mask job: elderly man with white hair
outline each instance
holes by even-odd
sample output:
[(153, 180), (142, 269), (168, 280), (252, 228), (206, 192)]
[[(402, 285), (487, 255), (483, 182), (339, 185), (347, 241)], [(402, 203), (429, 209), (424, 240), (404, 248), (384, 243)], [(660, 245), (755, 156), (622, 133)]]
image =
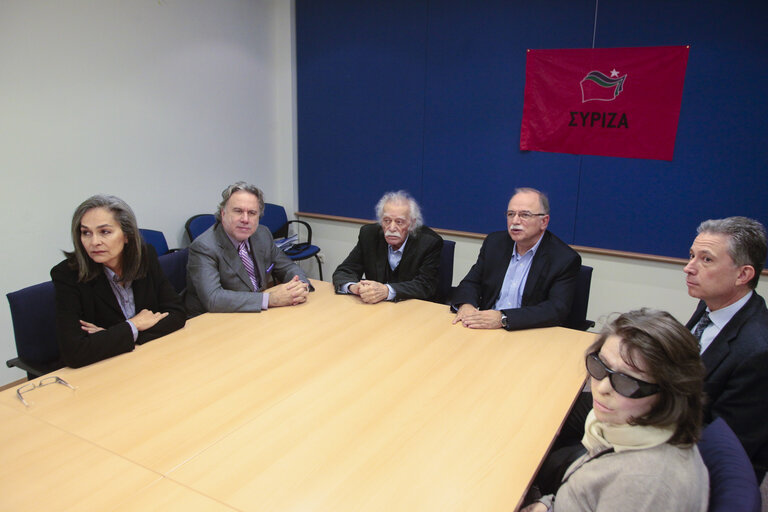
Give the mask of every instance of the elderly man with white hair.
[(357, 245), (333, 273), (333, 282), (337, 293), (358, 295), (363, 302), (372, 304), (384, 301), (398, 301), (413, 298), (428, 300), (433, 299), (437, 290), (439, 265), (443, 242), (442, 238), (431, 229), (423, 225), (423, 220), (419, 206), (411, 196), (403, 191), (387, 192), (376, 205), (376, 212), (379, 222), (363, 226), (360, 230)]

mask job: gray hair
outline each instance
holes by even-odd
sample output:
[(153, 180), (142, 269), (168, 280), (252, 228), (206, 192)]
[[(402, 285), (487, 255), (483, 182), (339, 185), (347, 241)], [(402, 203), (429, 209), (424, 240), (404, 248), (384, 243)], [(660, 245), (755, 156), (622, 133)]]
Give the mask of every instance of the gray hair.
[(259, 218), (263, 216), (265, 206), (263, 192), (257, 187), (243, 181), (239, 181), (231, 185), (230, 185), (222, 191), (222, 200), (219, 204), (214, 214), (217, 222), (221, 222), (221, 211), (226, 205), (231, 196), (236, 192), (243, 191), (250, 193), (257, 197), (259, 204)]
[(391, 191), (384, 194), (375, 207), (376, 216), (380, 223), (383, 217), (383, 212), (385, 205), (389, 203), (400, 204), (408, 204), (410, 220), (409, 233), (412, 233), (423, 225), (423, 219), (419, 205), (412, 196), (402, 189), (398, 191)]
[(748, 284), (750, 288), (755, 289), (759, 280), (760, 274), (765, 264), (768, 248), (766, 241), (766, 230), (760, 222), (746, 217), (736, 216), (722, 219), (712, 219), (704, 221), (698, 226), (697, 233), (707, 233), (724, 235), (728, 237), (728, 253), (736, 266), (751, 265), (755, 271), (755, 276)]
[(142, 238), (139, 230), (134, 212), (126, 202), (116, 196), (100, 194), (90, 197), (78, 206), (73, 215), (71, 226), (71, 233), (74, 249), (71, 253), (65, 252), (71, 266), (78, 271), (78, 280), (82, 282), (90, 281), (99, 275), (103, 270), (103, 266), (93, 261), (87, 253), (81, 241), (81, 225), (83, 216), (89, 211), (95, 208), (103, 208), (111, 212), (128, 240), (121, 255), (122, 273), (121, 280), (124, 282), (131, 281), (144, 276), (146, 272), (144, 262), (146, 256), (142, 248)]
[(550, 209), (549, 200), (546, 194), (536, 189), (528, 187), (515, 188), (513, 196), (522, 193), (534, 193), (538, 195), (540, 202), (541, 207), (543, 211), (546, 215), (550, 215)]

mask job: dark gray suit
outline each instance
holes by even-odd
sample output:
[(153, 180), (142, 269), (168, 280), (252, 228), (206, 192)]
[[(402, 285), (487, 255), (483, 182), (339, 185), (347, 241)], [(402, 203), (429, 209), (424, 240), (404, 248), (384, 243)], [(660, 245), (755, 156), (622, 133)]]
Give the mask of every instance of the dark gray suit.
[[(768, 465), (768, 369), (768, 312), (764, 299), (755, 292), (752, 296), (722, 329), (702, 355), (702, 360), (706, 368), (705, 389), (707, 397), (705, 408), (704, 422), (709, 423), (718, 417), (722, 417), (739, 438), (751, 460), (758, 475), (764, 474)], [(702, 300), (686, 326), (690, 329), (698, 322), (706, 307)]]
[[(189, 315), (194, 316), (206, 312), (257, 312), (262, 310), (262, 292), (253, 292), (253, 286), (236, 248), (228, 237), (221, 224), (217, 223), (195, 239), (189, 248), (189, 256), (187, 268), (187, 285), (185, 305)], [(275, 246), (271, 233), (266, 227), (259, 225), (256, 231), (249, 239), (252, 254), (259, 276), (260, 291), (268, 287), (270, 276), (274, 276), (276, 283), (287, 282), (297, 274), (302, 281), (309, 282), (303, 270), (279, 249)]]

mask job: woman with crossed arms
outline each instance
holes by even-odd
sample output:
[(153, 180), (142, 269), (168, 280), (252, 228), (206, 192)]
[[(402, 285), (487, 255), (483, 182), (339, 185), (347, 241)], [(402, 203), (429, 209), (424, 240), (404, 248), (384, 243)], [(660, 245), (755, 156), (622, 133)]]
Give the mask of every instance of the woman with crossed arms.
[(181, 300), (161, 270), (156, 253), (150, 245), (143, 243), (133, 211), (125, 202), (115, 196), (95, 195), (83, 202), (74, 212), (71, 228), (74, 250), (66, 254), (66, 259), (54, 267), (51, 272), (56, 294), (56, 322), (58, 339), (63, 363), (71, 367), (81, 367), (120, 354), (132, 351), (137, 344), (142, 344), (180, 329), (185, 324), (186, 314)]

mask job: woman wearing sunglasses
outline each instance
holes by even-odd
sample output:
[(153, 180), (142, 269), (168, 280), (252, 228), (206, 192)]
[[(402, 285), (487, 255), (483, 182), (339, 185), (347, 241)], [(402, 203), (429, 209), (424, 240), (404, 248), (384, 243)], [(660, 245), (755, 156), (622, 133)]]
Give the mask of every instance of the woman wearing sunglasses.
[(186, 314), (181, 300), (162, 272), (154, 248), (143, 243), (133, 211), (124, 201), (114, 196), (96, 195), (87, 199), (74, 212), (71, 227), (71, 233), (74, 251), (66, 254), (67, 258), (51, 270), (56, 296), (57, 332), (63, 363), (71, 367), (79, 367), (133, 350), (136, 344), (142, 344), (177, 330), (185, 325)]
[(566, 511), (706, 511), (708, 504), (708, 473), (695, 444), (700, 434), (704, 369), (700, 360), (697, 342), (687, 329), (666, 312), (643, 309), (620, 315), (607, 326), (586, 353), (586, 367), (590, 380), (594, 407), (587, 417), (582, 443), (587, 451), (568, 467), (557, 491), (526, 507), (523, 512)]

